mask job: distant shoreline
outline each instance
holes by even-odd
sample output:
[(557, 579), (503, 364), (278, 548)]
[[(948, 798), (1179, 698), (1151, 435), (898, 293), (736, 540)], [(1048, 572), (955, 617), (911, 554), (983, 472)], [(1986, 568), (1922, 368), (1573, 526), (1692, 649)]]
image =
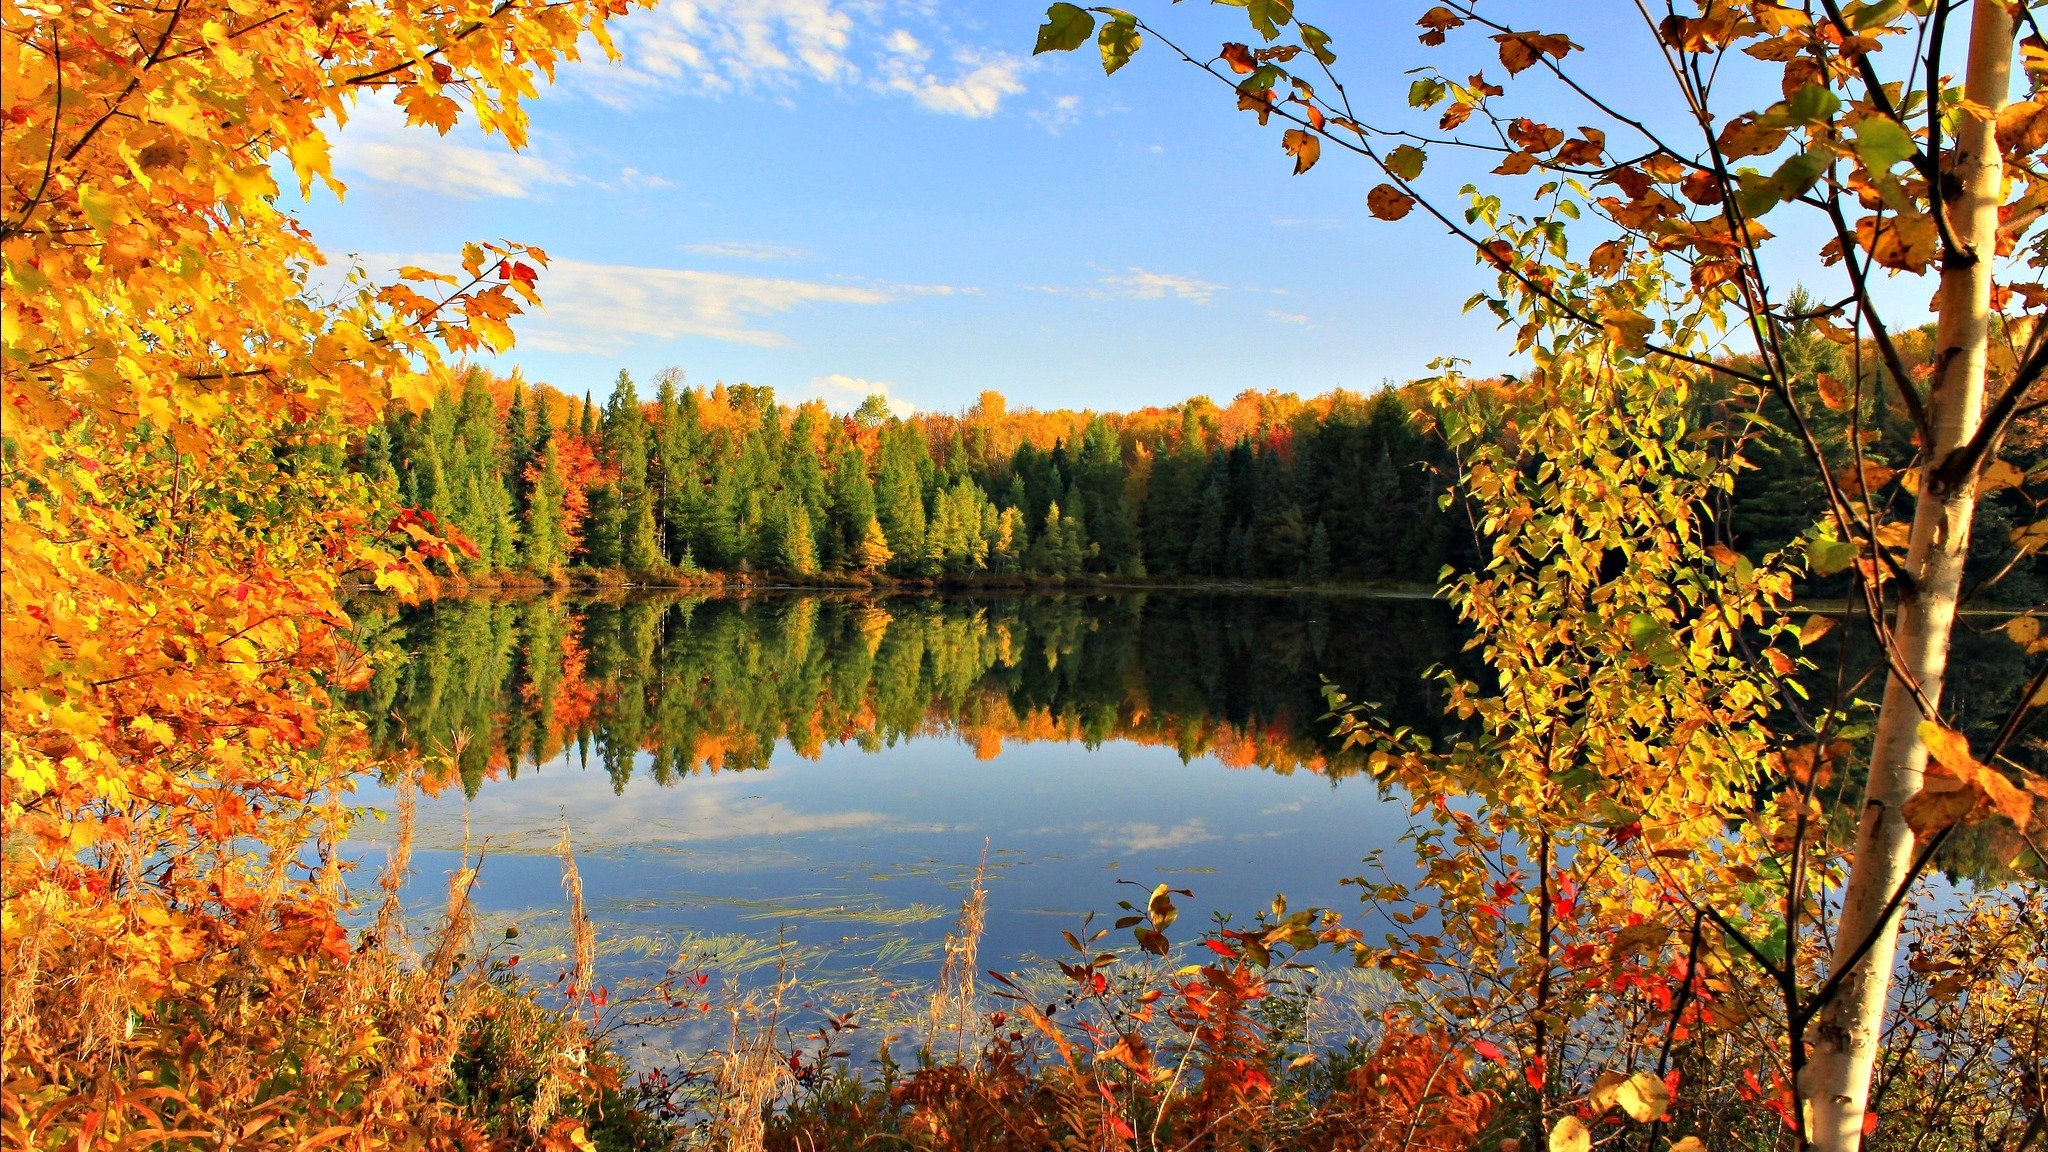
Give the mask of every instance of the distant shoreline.
[[(780, 574), (701, 573), (637, 573), (615, 570), (577, 572), (552, 580), (514, 573), (475, 577), (441, 577), (441, 598), (504, 593), (585, 593), (696, 592), (719, 595), (802, 592), (889, 596), (971, 593), (1104, 593), (1162, 592), (1277, 596), (1306, 595), (1393, 600), (1435, 600), (1433, 587), (1405, 583), (1327, 582), (1161, 578), (1101, 575), (1071, 578), (1006, 575), (950, 576), (930, 578), (825, 574), (817, 577), (791, 577)], [(392, 595), (365, 582), (346, 585), (352, 595)]]

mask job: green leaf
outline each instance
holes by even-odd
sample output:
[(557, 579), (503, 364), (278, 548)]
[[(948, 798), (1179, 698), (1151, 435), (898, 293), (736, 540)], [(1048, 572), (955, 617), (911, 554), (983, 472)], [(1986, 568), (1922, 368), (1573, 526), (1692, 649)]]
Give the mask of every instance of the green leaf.
[(1849, 4), (1843, 14), (1854, 29), (1861, 32), (1890, 23), (1907, 9), (1907, 0), (1872, 0), (1868, 3)]
[(1736, 202), (1744, 217), (1754, 220), (1768, 212), (1783, 200), (1780, 183), (1774, 178), (1765, 175), (1753, 169), (1745, 168), (1735, 173), (1737, 185)]
[(1094, 30), (1094, 16), (1072, 3), (1053, 3), (1047, 11), (1047, 21), (1038, 31), (1034, 55), (1052, 51), (1070, 51), (1079, 47)]
[(1329, 48), (1330, 38), (1327, 33), (1314, 26), (1303, 23), (1298, 26), (1303, 45), (1324, 65), (1333, 64), (1337, 58), (1335, 53)]
[(1823, 84), (1807, 84), (1792, 96), (1788, 104), (1789, 116), (1794, 123), (1805, 124), (1819, 124), (1829, 121), (1840, 109), (1840, 98)]
[(1142, 44), (1142, 37), (1134, 18), (1126, 19), (1121, 16), (1104, 23), (1098, 36), (1098, 42), (1106, 74), (1112, 74), (1126, 64)]
[(1772, 179), (1777, 186), (1777, 193), (1780, 198), (1788, 201), (1802, 194), (1811, 187), (1827, 167), (1828, 157), (1818, 152), (1801, 151), (1786, 159), (1773, 174)]
[(1423, 170), (1426, 159), (1426, 153), (1418, 147), (1404, 144), (1393, 149), (1386, 158), (1385, 166), (1388, 171), (1406, 181), (1416, 180)]
[(1855, 130), (1855, 148), (1873, 177), (1886, 173), (1898, 162), (1908, 159), (1916, 153), (1917, 147), (1911, 134), (1897, 122), (1885, 116), (1871, 116), (1858, 124)]
[(1268, 41), (1278, 38), (1281, 28), (1292, 22), (1293, 0), (1250, 0), (1246, 5), (1247, 14), (1253, 27)]
[(1447, 87), (1442, 81), (1426, 77), (1412, 81), (1408, 93), (1408, 103), (1413, 108), (1428, 108), (1441, 101), (1448, 91)]
[(1810, 542), (1807, 549), (1807, 557), (1810, 568), (1817, 575), (1831, 575), (1845, 570), (1855, 562), (1859, 552), (1857, 545), (1853, 542), (1838, 541), (1821, 535)]

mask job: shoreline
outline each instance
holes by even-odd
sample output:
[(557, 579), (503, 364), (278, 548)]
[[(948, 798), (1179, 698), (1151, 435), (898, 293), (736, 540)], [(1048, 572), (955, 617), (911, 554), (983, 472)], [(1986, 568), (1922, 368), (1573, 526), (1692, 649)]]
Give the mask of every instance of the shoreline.
[[(1284, 596), (1316, 596), (1425, 601), (1437, 599), (1434, 587), (1397, 583), (1312, 583), (1276, 580), (1169, 579), (1104, 575), (1075, 578), (1014, 576), (876, 577), (825, 574), (817, 577), (723, 573), (640, 573), (614, 570), (578, 572), (552, 580), (514, 573), (480, 577), (440, 576), (441, 593), (426, 599), (502, 594), (702, 593), (708, 595), (753, 595), (765, 593), (845, 594), (880, 597), (906, 595), (1108, 593), (1121, 594), (1150, 592)], [(365, 582), (342, 585), (348, 595), (399, 597)]]

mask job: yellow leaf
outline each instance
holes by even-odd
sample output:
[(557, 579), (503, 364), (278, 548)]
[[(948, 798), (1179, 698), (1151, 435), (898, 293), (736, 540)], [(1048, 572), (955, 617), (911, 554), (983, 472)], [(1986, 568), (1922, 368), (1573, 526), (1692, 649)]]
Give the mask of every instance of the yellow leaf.
[(1809, 616), (1802, 625), (1798, 634), (1798, 640), (1802, 647), (1809, 646), (1823, 637), (1836, 626), (1836, 621), (1832, 618), (1816, 614)]
[(1588, 1100), (1588, 1106), (1596, 1119), (1613, 1110), (1617, 1103), (1617, 1090), (1629, 1079), (1623, 1074), (1610, 1071), (1603, 1071), (1596, 1078)]
[(1620, 1108), (1637, 1122), (1647, 1123), (1664, 1115), (1669, 1106), (1670, 1094), (1665, 1082), (1660, 1078), (1648, 1072), (1636, 1072), (1616, 1089), (1616, 1101)]
[(1591, 1137), (1586, 1125), (1575, 1116), (1567, 1115), (1560, 1118), (1549, 1132), (1548, 1143), (1548, 1152), (1591, 1152)]
[(1298, 175), (1306, 172), (1319, 160), (1321, 147), (1319, 138), (1310, 132), (1300, 129), (1291, 129), (1283, 134), (1283, 150), (1295, 158), (1294, 174)]
[(2038, 618), (2031, 615), (2022, 615), (2009, 620), (2002, 626), (2002, 630), (2016, 643), (2024, 646), (2032, 644), (2040, 635), (2040, 623)]

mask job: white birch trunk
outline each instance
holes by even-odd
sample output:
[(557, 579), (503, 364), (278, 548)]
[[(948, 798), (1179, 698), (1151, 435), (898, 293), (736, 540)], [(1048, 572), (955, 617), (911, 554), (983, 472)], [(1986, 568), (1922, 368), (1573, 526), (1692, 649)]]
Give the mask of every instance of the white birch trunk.
[[(1937, 488), (1934, 467), (1975, 435), (1984, 403), (1997, 211), (2005, 184), (1994, 124), (1965, 115), (1957, 125), (1953, 171), (1963, 188), (1949, 215), (1956, 236), (1977, 258), (1950, 259), (1941, 273), (1936, 364), (1940, 369), (1927, 403), (1935, 438), (1926, 447), (1906, 564), (1915, 586), (1901, 596), (1895, 628), (1899, 659), (1930, 701), (1941, 697), (1975, 502), (1975, 477), (1945, 491)], [(1884, 1021), (1897, 944), (1897, 917), (1883, 920), (1884, 908), (1910, 870), (1916, 844), (1900, 809), (1920, 789), (1928, 751), (1916, 731), (1923, 717), (1908, 686), (1894, 674), (1888, 679), (1872, 753), (1867, 791), (1831, 967), (1838, 970), (1866, 940), (1876, 940), (1808, 1030), (1809, 1060), (1804, 1095), (1810, 1109), (1812, 1145), (1821, 1152), (1854, 1152), (1861, 1144), (1874, 1063)], [(2014, 24), (2002, 0), (1975, 0), (1964, 94), (1994, 112), (2008, 103)]]

